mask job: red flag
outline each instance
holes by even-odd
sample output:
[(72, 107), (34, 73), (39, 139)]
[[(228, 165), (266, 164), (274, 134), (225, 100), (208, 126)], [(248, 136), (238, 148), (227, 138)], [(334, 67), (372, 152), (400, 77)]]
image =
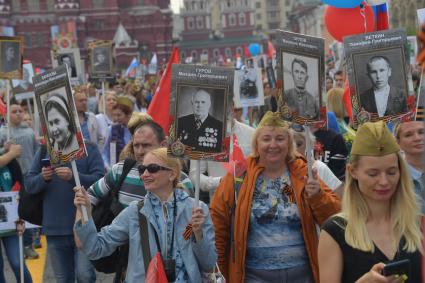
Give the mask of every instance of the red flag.
[(348, 81), (346, 78), (344, 85), (344, 90), (343, 101), (348, 115), (351, 121), (353, 119), (351, 99), (350, 91)]
[(0, 115), (1, 113), (2, 117), (5, 117), (7, 113), (7, 109), (6, 105), (3, 100), (3, 99), (0, 98)]
[(160, 253), (158, 252), (152, 259), (149, 264), (146, 274), (145, 281), (147, 283), (168, 283), (167, 277), (166, 276), (164, 267), (162, 262)]
[(171, 88), (171, 72), (172, 64), (179, 64), (179, 51), (177, 47), (175, 47), (171, 55), (170, 59), (162, 76), (159, 83), (152, 100), (147, 111), (148, 114), (152, 117), (154, 121), (160, 124), (166, 134), (168, 134), (169, 127), (171, 123), (171, 118), (169, 114), (169, 107)]
[(276, 51), (271, 41), (269, 39), (268, 44), (268, 57), (272, 59), (274, 55), (276, 52)]
[(247, 166), (247, 162), (244, 155), (242, 150), (239, 145), (237, 139), (235, 135), (233, 135), (233, 152), (230, 153), (230, 159), (228, 163), (223, 163), (223, 167), (225, 168), (227, 172), (236, 177), (238, 177), (242, 175), (246, 170)]
[(252, 57), (247, 45), (244, 45), (244, 56), (247, 58), (251, 58)]

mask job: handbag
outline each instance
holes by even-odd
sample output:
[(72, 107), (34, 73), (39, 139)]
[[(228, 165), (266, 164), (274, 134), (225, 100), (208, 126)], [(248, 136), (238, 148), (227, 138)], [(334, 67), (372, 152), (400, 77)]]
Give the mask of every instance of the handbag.
[(216, 262), (216, 266), (213, 272), (207, 272), (203, 273), (202, 283), (226, 283), (226, 280), (221, 272), (217, 263)]

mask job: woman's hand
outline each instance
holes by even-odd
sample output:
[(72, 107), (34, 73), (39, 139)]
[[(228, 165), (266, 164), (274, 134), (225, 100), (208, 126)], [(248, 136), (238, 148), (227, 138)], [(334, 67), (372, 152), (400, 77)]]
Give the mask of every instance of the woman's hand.
[(381, 272), (385, 265), (384, 263), (378, 263), (373, 266), (370, 271), (365, 274), (359, 279), (355, 282), (358, 283), (401, 283), (404, 281), (400, 278), (398, 279), (393, 276), (386, 277), (381, 274)]
[(66, 167), (58, 167), (54, 169), (54, 170), (57, 176), (66, 181), (67, 181), (71, 180), (73, 176), (72, 171), (70, 168)]
[(202, 240), (203, 238), (203, 232), (202, 227), (205, 221), (205, 217), (203, 209), (199, 207), (192, 209), (192, 230), (195, 236), (197, 242)]
[(25, 221), (21, 219), (17, 219), (19, 220), (15, 221), (16, 226), (16, 230), (19, 236), (23, 235), (23, 234), (25, 230)]
[(91, 212), (91, 206), (88, 193), (87, 192), (82, 186), (80, 187), (77, 186), (73, 189), (75, 193), (74, 201), (74, 205), (75, 205), (80, 216), (82, 215), (82, 211), (81, 206), (85, 206), (89, 215)]
[(309, 197), (311, 197), (317, 194), (320, 190), (320, 183), (318, 175), (318, 171), (317, 168), (313, 167), (312, 170), (312, 178), (308, 178), (308, 176), (306, 176), (304, 177), (306, 182), (305, 186), (305, 190)]
[(16, 158), (20, 156), (22, 152), (22, 146), (18, 144), (12, 144), (14, 143), (10, 144), (9, 144), (8, 148), (8, 152), (10, 153), (13, 158)]

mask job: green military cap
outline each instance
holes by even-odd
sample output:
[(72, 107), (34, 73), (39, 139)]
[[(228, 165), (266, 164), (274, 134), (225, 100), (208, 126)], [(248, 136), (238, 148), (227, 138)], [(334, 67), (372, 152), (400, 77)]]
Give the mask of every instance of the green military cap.
[(278, 127), (289, 128), (289, 123), (281, 118), (280, 113), (281, 112), (276, 112), (268, 111), (263, 117), (259, 123), (257, 127), (257, 128), (266, 127), (264, 126)]
[(386, 126), (386, 125), (382, 120), (377, 122), (367, 122), (360, 126), (357, 132), (356, 136), (352, 145), (351, 153), (352, 155), (373, 156), (382, 156), (398, 152), (400, 149), (393, 136)]

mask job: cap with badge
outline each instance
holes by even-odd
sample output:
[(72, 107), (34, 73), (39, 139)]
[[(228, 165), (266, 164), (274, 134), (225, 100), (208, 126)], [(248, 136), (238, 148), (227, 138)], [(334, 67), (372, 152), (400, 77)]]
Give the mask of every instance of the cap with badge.
[(131, 109), (132, 110), (133, 110), (134, 104), (134, 102), (129, 97), (125, 96), (119, 96), (117, 99), (117, 103), (118, 105), (122, 105), (127, 107)]
[(384, 156), (390, 154), (399, 152), (400, 150), (399, 146), (391, 133), (383, 121), (379, 121), (377, 122), (367, 122), (359, 127), (351, 149), (351, 155), (370, 156)]
[(265, 114), (259, 123), (257, 127), (257, 128), (261, 128), (267, 126), (276, 127), (280, 127), (289, 128), (290, 123), (284, 120), (283, 120), (280, 114), (280, 112), (275, 112), (269, 111), (265, 113)]

